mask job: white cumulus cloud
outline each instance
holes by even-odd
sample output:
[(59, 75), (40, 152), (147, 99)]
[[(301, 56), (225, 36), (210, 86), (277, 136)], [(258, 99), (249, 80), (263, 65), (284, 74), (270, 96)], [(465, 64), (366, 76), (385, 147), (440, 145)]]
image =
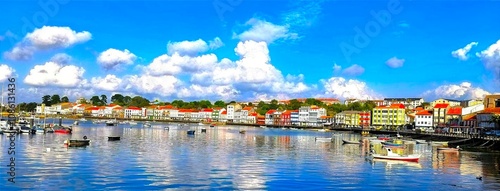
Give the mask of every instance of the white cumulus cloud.
[(104, 77), (105, 78), (99, 77), (93, 77), (91, 80), (91, 82), (96, 89), (110, 91), (119, 91), (121, 90), (120, 87), (122, 84), (123, 80), (114, 75), (109, 74)]
[(88, 31), (77, 32), (68, 27), (47, 26), (43, 26), (42, 28), (35, 29), (32, 33), (28, 33), (25, 38), (27, 40), (35, 47), (39, 49), (65, 48), (73, 45), (78, 43), (82, 43), (87, 41), (91, 39), (92, 35)]
[(484, 98), (485, 95), (490, 94), (490, 93), (483, 89), (478, 87), (473, 87), (471, 83), (469, 82), (464, 82), (458, 85), (454, 84), (442, 85), (433, 90), (429, 90), (423, 93), (424, 96), (427, 96), (435, 98), (439, 98), (460, 99), (474, 99), (478, 98), (480, 99)]
[(128, 91), (136, 92), (140, 94), (155, 94), (168, 97), (174, 95), (182, 84), (182, 81), (173, 76), (153, 76), (145, 74), (141, 75), (133, 75), (126, 78), (126, 86), (123, 90)]
[(214, 54), (209, 54), (193, 57), (187, 56), (183, 56), (175, 52), (172, 56), (165, 54), (158, 57), (153, 60), (153, 62), (146, 67), (146, 71), (150, 74), (155, 76), (168, 75), (175, 75), (179, 74), (183, 72), (190, 72), (188, 73), (201, 72), (207, 70), (213, 67), (214, 64), (217, 63), (217, 56)]
[(29, 74), (25, 77), (24, 82), (29, 85), (36, 86), (49, 86), (70, 88), (74, 88), (82, 85), (85, 81), (83, 78), (84, 68), (73, 65), (63, 65), (55, 62), (49, 61), (42, 65), (37, 65), (30, 70)]
[(7, 81), (8, 78), (15, 77), (13, 76), (15, 71), (12, 67), (11, 67), (5, 64), (0, 64), (0, 82), (4, 82)]
[(18, 43), (13, 49), (4, 53), (4, 57), (11, 60), (27, 60), (31, 59), (36, 51), (41, 50), (49, 50), (61, 48), (67, 48), (74, 45), (79, 43), (83, 43), (89, 41), (92, 37), (91, 33), (87, 32), (88, 31), (77, 32), (68, 27), (48, 26), (44, 26), (41, 28), (36, 28), (33, 32), (29, 33), (24, 37), (22, 42)]
[(116, 69), (121, 66), (126, 65), (132, 65), (137, 57), (127, 49), (123, 50), (124, 51), (111, 48), (99, 54), (97, 61), (101, 66), (102, 67), (106, 69)]
[(476, 53), (476, 54), (482, 61), (487, 69), (492, 71), (496, 79), (496, 80), (500, 82), (500, 40), (497, 41), (497, 42), (491, 45), (485, 50), (481, 51), (480, 53)]
[(290, 32), (288, 26), (276, 25), (272, 23), (262, 20), (253, 18), (246, 22), (245, 26), (252, 26), (248, 30), (240, 34), (234, 34), (232, 38), (237, 38), (243, 41), (251, 40), (259, 42), (266, 42), (268, 45), (279, 39), (297, 39), (299, 34)]
[(341, 77), (333, 77), (325, 81), (324, 79), (320, 81), (324, 87), (325, 92), (322, 96), (339, 98), (342, 99), (348, 99), (352, 98), (361, 99), (378, 99), (383, 96), (381, 96), (368, 87), (366, 83), (358, 80), (350, 79), (349, 80)]
[(347, 68), (345, 68), (342, 72), (342, 74), (353, 76), (357, 76), (363, 74), (365, 70), (363, 67), (356, 64), (355, 64)]
[(451, 52), (452, 56), (459, 59), (463, 61), (467, 60), (469, 58), (468, 54), (472, 48), (472, 47), (477, 45), (479, 43), (477, 42), (471, 42), (464, 47)]
[(398, 68), (402, 67), (405, 61), (405, 59), (398, 59), (397, 57), (394, 57), (390, 58), (390, 59), (386, 61), (386, 65), (387, 65), (392, 68)]
[(240, 91), (239, 91), (230, 85), (226, 85), (220, 86), (217, 85), (203, 86), (197, 84), (193, 84), (188, 87), (181, 88), (177, 94), (178, 98), (199, 98), (216, 97), (221, 99), (228, 100), (236, 98), (240, 93)]

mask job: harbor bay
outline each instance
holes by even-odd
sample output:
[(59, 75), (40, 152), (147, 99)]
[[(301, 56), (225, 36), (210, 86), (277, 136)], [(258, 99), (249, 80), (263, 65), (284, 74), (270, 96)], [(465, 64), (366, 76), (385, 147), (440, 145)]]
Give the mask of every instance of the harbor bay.
[[(80, 190), (84, 189), (99, 190), (133, 190), (137, 189), (154, 190), (176, 189), (181, 190), (339, 190), (347, 189), (354, 190), (366, 189), (371, 190), (495, 190), (500, 187), (500, 177), (499, 172), (500, 154), (493, 152), (474, 152), (470, 151), (450, 152), (440, 152), (434, 144), (412, 144), (405, 147), (404, 152), (422, 154), (418, 162), (389, 161), (366, 158), (371, 149), (381, 151), (381, 145), (363, 144), (343, 144), (343, 140), (357, 141), (362, 139), (361, 134), (347, 131), (323, 131), (242, 126), (207, 125), (151, 122), (151, 127), (145, 128), (140, 121), (137, 125), (121, 124), (114, 126), (107, 126), (86, 121), (74, 126), (72, 134), (22, 134), (14, 135), (16, 140), (16, 184), (1, 184), (0, 190)], [(0, 143), (4, 150), (0, 155), (0, 159), (4, 164), (2, 170), (8, 172), (7, 162), (9, 157), (7, 150), (10, 143), (8, 135), (0, 135)], [(64, 141), (70, 139), (81, 139), (85, 136), (92, 142), (84, 147), (69, 147), (64, 145)], [(2, 173), (0, 177), (6, 181), (9, 177), (9, 173)], [(107, 137), (120, 137), (119, 141), (110, 141)], [(188, 130), (195, 130), (194, 135), (187, 135)], [(71, 124), (73, 120), (64, 120), (63, 124)], [(321, 138), (330, 138), (327, 142)]]

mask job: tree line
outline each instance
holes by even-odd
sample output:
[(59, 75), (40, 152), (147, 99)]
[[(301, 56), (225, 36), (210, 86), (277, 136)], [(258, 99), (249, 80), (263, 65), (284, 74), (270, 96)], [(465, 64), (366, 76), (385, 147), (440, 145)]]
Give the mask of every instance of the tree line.
[[(371, 101), (351, 103), (347, 105), (338, 103), (328, 105), (319, 100), (312, 98), (308, 98), (303, 102), (293, 99), (286, 104), (280, 104), (276, 99), (268, 103), (261, 101), (255, 106), (250, 102), (242, 104), (242, 107), (250, 106), (254, 108), (256, 112), (263, 116), (268, 110), (297, 110), (301, 107), (315, 105), (326, 109), (328, 115), (332, 116), (336, 113), (349, 110), (360, 111), (370, 111), (377, 105)], [(127, 95), (117, 94), (112, 95), (109, 104), (107, 96), (103, 94), (99, 96), (95, 95), (89, 99), (81, 98), (77, 101), (80, 103), (89, 104), (96, 106), (102, 106), (110, 104), (114, 104), (126, 107), (130, 106), (141, 107), (146, 107), (151, 105), (151, 101), (141, 96), (136, 96), (132, 97)], [(211, 101), (207, 100), (192, 101), (174, 100), (171, 102), (161, 102), (155, 99), (154, 104), (162, 106), (165, 105), (171, 105), (176, 108), (183, 109), (198, 109), (219, 107), (224, 108), (228, 105), (237, 102), (235, 101), (226, 102), (222, 100), (218, 100), (212, 103)], [(67, 96), (60, 97), (57, 93), (53, 95), (46, 95), (42, 97), (42, 103), (48, 106), (56, 104), (70, 102)], [(32, 102), (30, 103), (22, 103), (18, 104), (18, 109), (21, 111), (34, 111), (39, 104)]]

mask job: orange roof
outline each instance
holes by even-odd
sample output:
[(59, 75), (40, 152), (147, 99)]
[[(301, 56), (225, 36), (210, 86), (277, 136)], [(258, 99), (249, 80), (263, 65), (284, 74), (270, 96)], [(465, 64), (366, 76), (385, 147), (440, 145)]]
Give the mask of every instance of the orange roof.
[(290, 110), (285, 110), (282, 114), (290, 115), (292, 111)]
[(397, 108), (404, 109), (405, 108), (404, 104), (397, 103), (399, 104), (392, 104), (388, 107), (393, 108)]
[(133, 110), (143, 110), (141, 108), (133, 106), (130, 106), (126, 109)]
[(257, 116), (259, 115), (255, 112), (251, 113), (250, 112), (249, 116)]
[(427, 110), (422, 110), (418, 112), (414, 115), (433, 115)]
[(269, 110), (265, 113), (268, 114), (272, 114), (277, 111), (275, 110)]
[(500, 108), (487, 108), (482, 111), (479, 113), (485, 113), (496, 114), (500, 114)]
[(439, 103), (441, 104), (437, 104), (433, 107), (435, 108), (439, 108), (444, 109), (448, 108), (449, 104), (445, 103)]
[(224, 111), (220, 114), (222, 115), (226, 114), (227, 116), (227, 111)]
[(159, 106), (158, 109), (162, 110), (169, 109), (173, 109), (174, 108), (173, 105), (167, 105), (163, 106)]
[(179, 112), (197, 112), (197, 110), (193, 109), (179, 109), (178, 113)]
[(463, 118), (463, 121), (467, 121), (476, 120), (476, 114), (467, 114), (469, 115), (465, 115)]
[(321, 119), (326, 119), (333, 118), (331, 116), (320, 116)]
[(98, 107), (93, 106), (95, 107), (90, 107), (85, 109), (85, 110), (90, 111), (95, 111), (101, 109)]
[(249, 111), (253, 109), (253, 108), (248, 106), (246, 107), (245, 107), (241, 110), (245, 110)]
[(223, 108), (219, 107), (215, 107), (212, 109), (217, 110), (221, 110)]
[(455, 107), (451, 108), (447, 111), (447, 115), (462, 115), (462, 107)]
[(205, 108), (200, 111), (201, 112), (213, 112), (213, 109), (209, 108)]

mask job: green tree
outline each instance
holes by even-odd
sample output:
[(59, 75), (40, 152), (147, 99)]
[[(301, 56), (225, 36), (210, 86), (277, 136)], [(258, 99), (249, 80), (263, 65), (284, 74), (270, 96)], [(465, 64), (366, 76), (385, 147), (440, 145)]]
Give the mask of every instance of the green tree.
[(82, 104), (89, 104), (90, 103), (87, 99), (83, 98), (81, 98), (80, 100), (79, 98), (79, 103)]
[(372, 101), (366, 101), (363, 105), (363, 110), (368, 111), (372, 111), (372, 109), (376, 107), (376, 104)]
[(150, 105), (150, 101), (145, 98), (144, 98), (140, 96), (136, 96), (132, 98), (131, 99), (130, 104), (128, 105), (132, 106), (141, 107), (145, 107)]
[(51, 96), (51, 103), (52, 105), (56, 104), (61, 103), (61, 100), (59, 95), (57, 94), (55, 94)]
[(102, 103), (99, 97), (97, 96), (92, 96), (90, 100), (90, 103), (95, 106), (101, 106), (102, 104)]
[(69, 98), (67, 96), (63, 96), (61, 99), (61, 102), (66, 103), (70, 102), (69, 101)]
[(130, 105), (132, 98), (129, 96), (125, 96), (123, 99), (122, 105), (123, 104), (127, 106)]
[(123, 105), (124, 103), (124, 96), (120, 94), (114, 94), (113, 96), (112, 94), (111, 101), (113, 103), (119, 105)]
[(200, 108), (210, 108), (212, 107), (212, 103), (208, 100), (201, 100), (199, 103)]
[(180, 100), (174, 100), (173, 102), (172, 100), (172, 105), (175, 107), (179, 108), (183, 108), (185, 104), (186, 106), (187, 105), (184, 101)]
[(292, 101), (291, 99), (287, 105), (287, 108), (291, 110), (295, 110), (299, 109), (302, 105), (303, 104), (296, 99), (292, 99)]
[(46, 105), (46, 106), (50, 106), (52, 102), (51, 101), (51, 96), (50, 95), (46, 95), (42, 97), (42, 103)]
[(99, 97), (102, 99), (100, 99), (103, 105), (106, 105), (107, 103), (107, 96), (103, 94)]
[(225, 107), (226, 105), (224, 101), (220, 100), (219, 100), (215, 102), (214, 105), (216, 107)]

